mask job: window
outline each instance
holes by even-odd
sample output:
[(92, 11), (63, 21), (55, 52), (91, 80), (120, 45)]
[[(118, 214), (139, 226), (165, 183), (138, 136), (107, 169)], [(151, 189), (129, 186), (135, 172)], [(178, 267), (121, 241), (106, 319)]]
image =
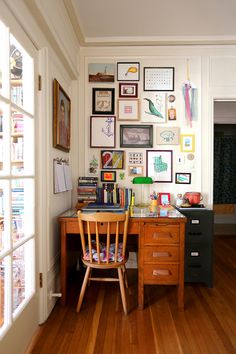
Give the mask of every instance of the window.
[(17, 316), (22, 310), (35, 292), (35, 224), (34, 197), (35, 193), (34, 156), (34, 63), (33, 59), (13, 36), (5, 25), (0, 20), (0, 143), (0, 338), (10, 328)]

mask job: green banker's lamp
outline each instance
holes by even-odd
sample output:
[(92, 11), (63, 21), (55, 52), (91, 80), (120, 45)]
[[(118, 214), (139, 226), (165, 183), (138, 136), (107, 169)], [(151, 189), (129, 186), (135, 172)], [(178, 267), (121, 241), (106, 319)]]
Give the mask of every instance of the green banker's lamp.
[(148, 185), (153, 184), (153, 181), (151, 177), (134, 177), (132, 181), (133, 184), (137, 184), (141, 185), (141, 203), (135, 206), (141, 207), (145, 207), (148, 205), (143, 202), (143, 185)]

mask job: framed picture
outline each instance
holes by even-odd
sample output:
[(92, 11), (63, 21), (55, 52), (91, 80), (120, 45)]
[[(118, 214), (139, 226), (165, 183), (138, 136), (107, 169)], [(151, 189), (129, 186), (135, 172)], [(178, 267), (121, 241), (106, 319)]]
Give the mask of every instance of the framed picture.
[(181, 144), (181, 151), (184, 152), (194, 152), (195, 150), (195, 136), (193, 134), (187, 135), (184, 134), (180, 136)]
[(160, 205), (165, 206), (170, 205), (170, 193), (159, 193), (159, 199)]
[(124, 169), (124, 151), (118, 150), (102, 150), (101, 153), (101, 168), (104, 169)]
[(143, 166), (137, 165), (129, 165), (128, 168), (128, 172), (130, 176), (143, 176)]
[(154, 123), (165, 123), (166, 121), (166, 112), (167, 102), (166, 95), (165, 93), (151, 92), (144, 92), (142, 96), (142, 100), (141, 104), (142, 106), (141, 113), (142, 121)]
[(163, 182), (167, 183), (172, 182), (172, 176), (173, 154), (172, 150), (147, 150), (146, 153), (146, 162), (147, 166), (146, 171), (146, 175), (152, 178), (154, 182), (165, 183)]
[(135, 148), (133, 147), (141, 148), (152, 147), (153, 145), (153, 126), (151, 125), (120, 125), (120, 145), (121, 147), (130, 148)]
[(143, 152), (129, 152), (128, 155), (128, 163), (131, 164), (143, 164)]
[(124, 98), (134, 98), (138, 97), (138, 84), (136, 83), (119, 83), (119, 97)]
[(191, 182), (191, 173), (184, 173), (180, 172), (182, 173), (176, 173), (175, 176), (175, 183), (178, 184), (190, 184)]
[(144, 91), (174, 91), (174, 67), (144, 67)]
[(139, 120), (139, 100), (137, 99), (118, 99), (118, 120), (135, 120), (133, 121)]
[(178, 127), (157, 127), (156, 130), (156, 144), (171, 145), (178, 145), (179, 143), (179, 134), (180, 128)]
[(109, 147), (115, 147), (116, 129), (116, 118), (113, 116), (91, 116), (90, 119), (90, 148)]
[(138, 62), (118, 62), (117, 65), (117, 81), (139, 81), (140, 75), (140, 63)]
[(116, 182), (116, 172), (114, 171), (101, 171), (101, 182)]
[(71, 107), (71, 102), (69, 97), (55, 78), (53, 81), (53, 145), (54, 147), (64, 151), (69, 152), (70, 148), (70, 131), (71, 119), (70, 115)]
[(88, 66), (88, 72), (89, 82), (114, 82), (115, 80), (115, 64), (113, 63), (89, 63)]
[(92, 113), (95, 114), (108, 114), (113, 115), (114, 113), (114, 97), (115, 89), (113, 88), (93, 88), (92, 95)]

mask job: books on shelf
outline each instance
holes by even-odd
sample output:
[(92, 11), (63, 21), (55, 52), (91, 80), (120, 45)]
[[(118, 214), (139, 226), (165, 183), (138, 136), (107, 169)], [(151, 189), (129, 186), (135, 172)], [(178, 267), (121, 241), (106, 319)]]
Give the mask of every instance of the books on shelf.
[(78, 196), (78, 202), (87, 202), (96, 201), (97, 197), (97, 191), (98, 177), (79, 177), (78, 180), (77, 194)]

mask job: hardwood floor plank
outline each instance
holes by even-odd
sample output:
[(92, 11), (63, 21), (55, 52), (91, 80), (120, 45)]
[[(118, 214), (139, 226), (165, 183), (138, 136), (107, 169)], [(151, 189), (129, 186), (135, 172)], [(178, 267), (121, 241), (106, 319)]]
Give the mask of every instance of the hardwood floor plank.
[(179, 311), (177, 305), (177, 288), (173, 286), (145, 286), (145, 307), (143, 311), (137, 309), (137, 270), (128, 270), (129, 287), (126, 291), (129, 315), (124, 316), (118, 283), (114, 285), (109, 283), (101, 284), (93, 281), (86, 291), (80, 314), (76, 313), (76, 307), (81, 281), (80, 276), (70, 283), (68, 294), (68, 305), (62, 308), (58, 302), (46, 323), (42, 325), (34, 345), (30, 352), (32, 354), (142, 354), (216, 354), (232, 354), (236, 352), (236, 236), (216, 236), (214, 250), (215, 254), (214, 265), (214, 288), (209, 288), (202, 284), (185, 284), (185, 311)]

